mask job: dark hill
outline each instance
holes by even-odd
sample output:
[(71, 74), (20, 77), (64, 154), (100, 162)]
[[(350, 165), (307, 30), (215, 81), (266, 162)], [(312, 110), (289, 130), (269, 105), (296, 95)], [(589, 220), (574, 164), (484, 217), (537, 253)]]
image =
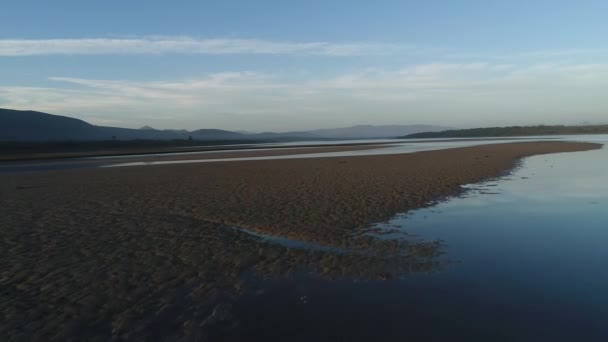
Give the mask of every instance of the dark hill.
[(306, 131), (249, 133), (249, 132), (237, 132), (218, 129), (201, 129), (192, 131), (182, 130), (160, 130), (147, 126), (137, 129), (99, 126), (93, 125), (79, 119), (33, 111), (23, 111), (7, 109), (0, 109), (0, 141), (9, 142), (89, 141), (130, 140), (174, 140), (258, 142), (329, 140), (375, 138), (391, 138), (410, 133), (425, 131), (438, 131), (445, 128), (435, 126), (417, 125), (395, 125), (379, 126), (365, 125), (341, 128)]
[(204, 141), (283, 141), (310, 140), (317, 137), (311, 134), (304, 132), (270, 133), (242, 133), (218, 129), (201, 129), (192, 131), (182, 130), (160, 130), (147, 126), (137, 129), (99, 126), (93, 125), (79, 119), (33, 111), (25, 111), (6, 109), (0, 109), (0, 141), (11, 142), (79, 141), (139, 140), (174, 140), (178, 139)]
[(191, 136), (197, 140), (233, 140), (248, 139), (245, 135), (233, 132), (213, 129), (203, 129), (191, 132), (174, 130), (159, 130), (146, 126), (141, 129), (135, 129), (112, 127), (96, 126), (79, 119), (33, 111), (25, 111), (6, 109), (0, 109), (0, 141), (84, 141), (107, 140), (160, 140), (187, 139)]
[(455, 130), (449, 130), (438, 132), (426, 132), (407, 135), (401, 138), (413, 139), (414, 138), (466, 138), (489, 137), (502, 137), (525, 136), (550, 135), (608, 134), (608, 125), (567, 126), (558, 125), (554, 126), (538, 125), (540, 126), (519, 126), (501, 127), (479, 128)]
[(357, 126), (328, 129), (321, 129), (310, 131), (308, 132), (315, 135), (329, 138), (340, 139), (382, 138), (393, 138), (419, 132), (434, 132), (447, 130), (451, 127), (448, 127), (425, 125), (358, 125)]
[(224, 130), (218, 129), (199, 129), (189, 133), (194, 139), (201, 140), (236, 140), (245, 139), (249, 138), (245, 135), (240, 133)]
[(101, 134), (100, 128), (81, 120), (63, 116), (49, 114), (33, 111), (21, 111), (6, 109), (0, 109), (0, 141), (24, 141), (59, 140), (88, 140), (92, 137), (97, 137)]

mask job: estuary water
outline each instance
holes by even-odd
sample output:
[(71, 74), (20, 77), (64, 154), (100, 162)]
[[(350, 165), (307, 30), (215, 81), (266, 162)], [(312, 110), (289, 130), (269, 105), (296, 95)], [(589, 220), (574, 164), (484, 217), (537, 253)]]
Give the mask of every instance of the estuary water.
[[(260, 292), (245, 297), (237, 305), (237, 315), (240, 321), (239, 338), (246, 337), (250, 340), (377, 340), (400, 341), (408, 340), (465, 341), (608, 341), (608, 269), (605, 264), (608, 259), (608, 148), (594, 151), (536, 156), (524, 160), (520, 168), (507, 176), (481, 184), (468, 185), (469, 191), (461, 197), (449, 199), (435, 206), (400, 215), (375, 227), (391, 232), (381, 238), (441, 239), (445, 246), (445, 267), (430, 273), (412, 274), (389, 280), (363, 281), (350, 279), (320, 280), (309, 277), (259, 280)], [(608, 136), (597, 136), (592, 139), (584, 137), (579, 140), (608, 143)]]
[[(8, 162), (0, 162), (0, 173), (44, 171), (69, 169), (144, 166), (242, 161), (255, 160), (267, 160), (305, 158), (318, 158), (409, 153), (488, 144), (546, 140), (568, 140), (589, 141), (598, 138), (594, 136), (543, 136), (541, 137), (468, 139), (392, 139), (331, 141), (331, 145), (340, 146), (356, 144), (363, 145), (370, 145), (369, 149), (335, 152), (323, 152), (321, 147), (328, 146), (328, 141), (316, 142), (301, 142), (297, 144), (300, 148), (304, 147), (311, 148), (311, 152), (303, 154), (290, 154), (290, 150), (297, 149), (293, 143), (286, 143), (246, 145), (234, 150), (234, 146), (226, 146), (226, 150), (221, 149), (210, 151), (185, 151), (165, 153), (137, 154), (132, 154), (116, 156), (105, 156), (26, 161)], [(208, 158), (208, 154), (219, 153), (229, 155), (233, 153), (245, 152), (268, 151), (271, 150), (285, 151), (284, 154), (272, 156)], [(165, 157), (173, 157), (181, 156), (180, 160), (166, 160)], [(314, 150), (319, 148), (318, 152)]]

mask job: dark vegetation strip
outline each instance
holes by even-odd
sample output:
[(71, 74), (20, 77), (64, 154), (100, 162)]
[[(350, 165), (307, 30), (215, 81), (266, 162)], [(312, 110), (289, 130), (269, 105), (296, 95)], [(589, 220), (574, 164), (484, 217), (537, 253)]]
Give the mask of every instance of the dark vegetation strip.
[(598, 134), (608, 134), (608, 125), (569, 126), (557, 125), (552, 126), (542, 125), (537, 126), (519, 126), (501, 127), (479, 128), (454, 130), (450, 130), (439, 132), (426, 132), (413, 134), (402, 137), (407, 139), (426, 138), (465, 138), (488, 137), (534, 136), (559, 135), (575, 135)]

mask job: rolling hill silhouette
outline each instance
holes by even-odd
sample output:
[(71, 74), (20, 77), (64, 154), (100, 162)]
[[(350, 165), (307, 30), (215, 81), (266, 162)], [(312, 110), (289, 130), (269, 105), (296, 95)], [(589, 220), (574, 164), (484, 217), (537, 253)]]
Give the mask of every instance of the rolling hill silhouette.
[(0, 108), (0, 141), (17, 142), (42, 141), (98, 141), (121, 140), (170, 140), (181, 139), (225, 141), (275, 141), (288, 140), (292, 141), (376, 138), (392, 138), (402, 135), (425, 131), (444, 131), (446, 127), (423, 125), (390, 125), (384, 126), (362, 125), (350, 127), (307, 131), (250, 133), (243, 131), (239, 132), (209, 128), (190, 131), (186, 130), (161, 130), (146, 126), (136, 129), (92, 125), (80, 119), (34, 111), (25, 111)]

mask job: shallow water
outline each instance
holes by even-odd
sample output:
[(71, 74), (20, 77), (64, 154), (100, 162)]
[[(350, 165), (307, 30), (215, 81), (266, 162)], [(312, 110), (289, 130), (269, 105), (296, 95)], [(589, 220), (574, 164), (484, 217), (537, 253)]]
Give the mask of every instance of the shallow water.
[[(288, 151), (295, 148), (292, 143), (247, 145), (254, 148), (205, 151), (195, 151), (148, 154), (138, 154), (115, 156), (105, 156), (32, 161), (12, 162), (0, 162), (0, 173), (45, 171), (80, 168), (96, 168), (162, 165), (223, 162), (255, 160), (266, 160), (308, 158), (342, 157), (355, 156), (396, 154), (409, 153), (488, 144), (503, 143), (518, 141), (563, 140), (591, 141), (598, 136), (546, 136), (542, 137), (510, 138), (485, 140), (473, 139), (415, 139), (405, 140), (401, 139), (344, 141), (332, 141), (335, 145), (347, 144), (355, 142), (360, 144), (379, 143), (387, 143), (387, 145), (380, 148), (372, 148), (363, 150), (334, 152), (324, 152), (301, 154), (289, 154), (274, 156), (210, 159), (199, 159), (195, 157), (211, 153), (231, 153), (255, 151), (266, 151), (278, 147), (283, 151)], [(155, 157), (175, 156), (177, 155), (192, 156), (192, 159), (172, 160), (154, 160)], [(317, 147), (322, 142), (307, 142), (299, 145), (307, 145), (312, 148)]]
[[(379, 226), (423, 239), (441, 239), (446, 247), (445, 260), (450, 261), (447, 267), (429, 274), (418, 274), (387, 281), (359, 281), (351, 279), (328, 281), (304, 276), (293, 279), (260, 280), (257, 285), (260, 290), (241, 299), (235, 306), (240, 328), (230, 336), (236, 339), (246, 336), (251, 340), (401, 340), (409, 338), (417, 340), (534, 341), (542, 340), (561, 341), (604, 341), (608, 339), (608, 269), (604, 264), (608, 257), (608, 148), (594, 151), (537, 156), (526, 159), (518, 170), (501, 179), (469, 186), (471, 190), (461, 197), (448, 200), (433, 207), (398, 216)], [(593, 138), (569, 139), (608, 143), (606, 135)]]
[[(507, 139), (485, 140), (465, 139), (419, 140), (415, 139), (409, 140), (380, 140), (376, 143), (391, 143), (383, 147), (351, 151), (329, 152), (325, 152), (301, 154), (289, 154), (274, 156), (210, 159), (195, 159), (179, 160), (157, 161), (138, 161), (122, 163), (114, 163), (102, 165), (101, 167), (117, 167), (140, 166), (203, 163), (260, 160), (272, 160), (289, 159), (312, 158), (342, 157), (357, 156), (380, 155), (410, 153), (437, 150), (460, 147), (465, 147), (489, 144), (505, 143), (517, 141), (519, 142), (560, 139), (566, 140), (567, 137), (531, 137), (519, 139)], [(352, 143), (352, 141), (342, 141), (338, 143)], [(368, 143), (371, 141), (361, 141), (358, 143)]]

